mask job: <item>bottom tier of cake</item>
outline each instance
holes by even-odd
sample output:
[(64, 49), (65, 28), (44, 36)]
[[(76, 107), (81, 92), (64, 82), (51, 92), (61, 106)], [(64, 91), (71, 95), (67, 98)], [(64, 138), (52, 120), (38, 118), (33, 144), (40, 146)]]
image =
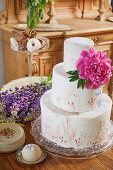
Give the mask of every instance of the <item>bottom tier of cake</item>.
[(41, 127), (42, 135), (51, 141), (57, 143), (57, 145), (67, 148), (71, 147), (77, 149), (81, 149), (89, 147), (100, 144), (106, 140), (108, 136), (110, 120), (110, 118), (112, 103), (111, 99), (107, 95), (103, 93), (101, 99), (101, 103), (97, 106), (95, 110), (83, 113), (79, 113), (75, 114), (61, 110), (56, 107), (52, 104), (51, 98), (51, 94), (52, 90), (50, 90), (44, 94), (41, 98)]

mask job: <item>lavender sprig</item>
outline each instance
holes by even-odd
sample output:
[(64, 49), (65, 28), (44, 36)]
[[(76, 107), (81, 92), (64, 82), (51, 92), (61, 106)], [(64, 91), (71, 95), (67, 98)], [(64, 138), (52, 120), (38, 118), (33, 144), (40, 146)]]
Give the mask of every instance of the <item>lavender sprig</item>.
[(9, 91), (7, 90), (4, 92), (0, 93), (0, 123), (6, 122), (10, 122), (25, 123), (29, 121), (31, 121), (40, 115), (40, 99), (43, 94), (48, 90), (51, 89), (51, 84), (52, 86), (51, 80), (51, 76), (50, 76), (45, 80), (41, 77), (40, 81), (42, 82), (40, 83), (35, 83), (32, 85), (22, 86), (20, 89), (17, 87), (16, 86), (14, 92), (11, 88)]

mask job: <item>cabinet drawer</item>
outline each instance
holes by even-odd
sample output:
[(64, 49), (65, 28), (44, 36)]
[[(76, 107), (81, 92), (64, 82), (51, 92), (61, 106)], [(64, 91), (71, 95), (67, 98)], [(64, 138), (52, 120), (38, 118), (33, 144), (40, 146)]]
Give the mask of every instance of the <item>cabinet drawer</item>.
[(97, 45), (102, 44), (100, 45), (104, 44), (102, 45), (106, 44), (110, 44), (113, 43), (113, 33), (107, 33), (103, 34), (99, 34), (93, 35), (84, 36), (91, 39), (94, 41), (95, 45)]

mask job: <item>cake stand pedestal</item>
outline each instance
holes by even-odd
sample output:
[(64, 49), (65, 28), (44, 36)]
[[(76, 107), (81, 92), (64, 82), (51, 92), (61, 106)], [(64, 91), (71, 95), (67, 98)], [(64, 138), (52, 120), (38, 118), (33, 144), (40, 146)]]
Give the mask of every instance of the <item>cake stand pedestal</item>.
[(107, 138), (106, 141), (101, 144), (93, 146), (94, 147), (90, 147), (83, 149), (66, 148), (64, 148), (59, 146), (55, 143), (50, 141), (43, 136), (41, 132), (41, 117), (37, 118), (31, 125), (32, 126), (31, 133), (34, 138), (36, 143), (42, 147), (47, 152), (56, 156), (71, 159), (86, 159), (97, 156), (105, 152), (112, 147), (113, 143), (113, 124), (112, 120), (110, 123), (109, 132), (108, 140)]

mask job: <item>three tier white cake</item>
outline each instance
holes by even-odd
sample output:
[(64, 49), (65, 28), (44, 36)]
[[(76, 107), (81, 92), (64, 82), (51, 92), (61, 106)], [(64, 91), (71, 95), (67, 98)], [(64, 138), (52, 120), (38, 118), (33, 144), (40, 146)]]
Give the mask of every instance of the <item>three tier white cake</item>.
[(108, 136), (109, 131), (110, 117), (111, 112), (112, 102), (108, 95), (103, 93), (101, 87), (97, 89), (77, 88), (77, 81), (70, 82), (69, 79), (68, 71), (76, 69), (76, 63), (80, 56), (83, 50), (89, 50), (94, 44), (92, 40), (85, 38), (79, 37), (74, 38), (70, 38), (64, 41), (64, 62), (58, 64), (54, 66), (53, 70), (52, 85), (52, 89), (45, 93), (41, 98), (41, 125), (42, 135), (51, 141), (57, 143), (57, 145), (67, 148), (71, 147), (77, 149), (81, 149), (89, 147), (100, 144), (106, 140)]

